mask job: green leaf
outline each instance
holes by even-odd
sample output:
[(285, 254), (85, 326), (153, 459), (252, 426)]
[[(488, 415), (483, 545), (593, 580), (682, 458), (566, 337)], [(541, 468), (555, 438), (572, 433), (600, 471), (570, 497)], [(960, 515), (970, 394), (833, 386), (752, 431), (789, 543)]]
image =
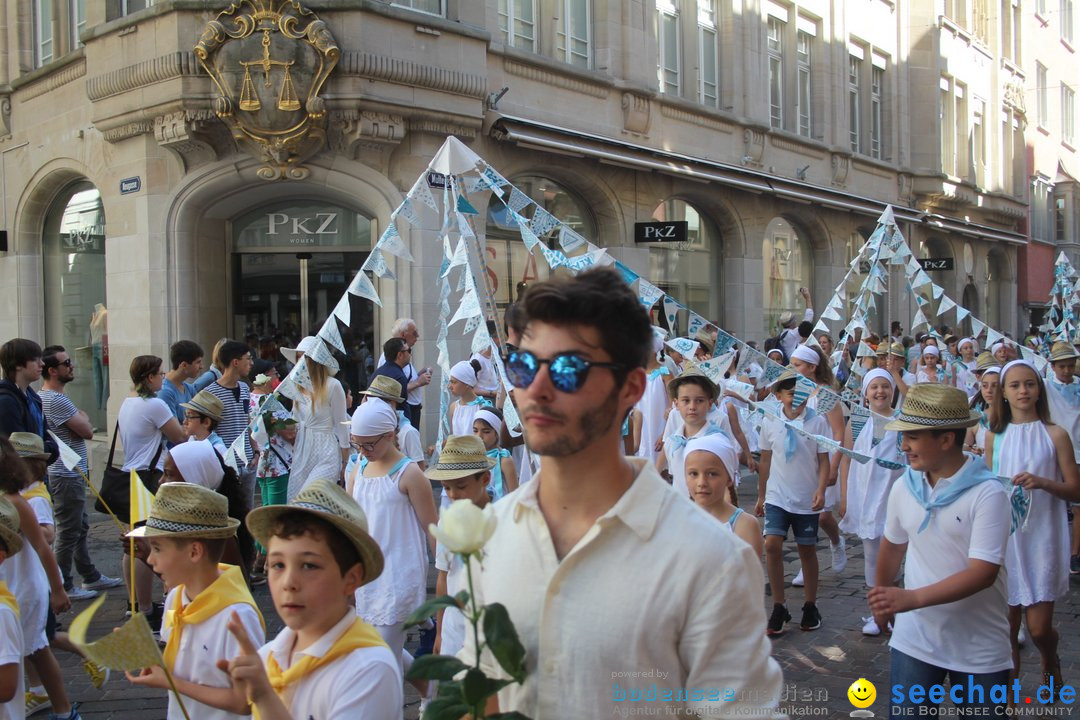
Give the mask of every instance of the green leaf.
[(454, 596), (460, 608), (466, 608), (470, 599), (470, 595), (469, 591), (462, 589), (458, 594)]
[(493, 603), (485, 606), (482, 620), (486, 644), (504, 671), (518, 682), (524, 682), (526, 676), (525, 659), (525, 649), (521, 643), (515, 628), (504, 606), (498, 603)]
[(449, 699), (437, 698), (428, 704), (422, 716), (422, 720), (459, 720), (464, 717), (470, 712), (470, 708), (461, 702), (460, 698), (456, 699)]
[(469, 668), (462, 661), (452, 656), (431, 654), (416, 658), (406, 674), (406, 679), (431, 679), (443, 681), (453, 680), (458, 673)]
[(486, 700), (508, 685), (512, 684), (514, 680), (497, 680), (488, 678), (479, 668), (471, 668), (461, 683), (462, 698), (467, 705), (474, 706), (484, 704)]
[(405, 628), (422, 623), (433, 615), (440, 609), (455, 607), (462, 607), (455, 598), (449, 595), (443, 595), (427, 601), (419, 607), (405, 620), (403, 624)]

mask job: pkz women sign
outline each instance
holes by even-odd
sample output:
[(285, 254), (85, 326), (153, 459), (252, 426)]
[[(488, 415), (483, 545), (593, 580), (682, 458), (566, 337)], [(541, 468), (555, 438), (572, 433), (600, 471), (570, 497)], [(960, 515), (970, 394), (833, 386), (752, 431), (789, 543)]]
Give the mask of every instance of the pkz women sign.
[(641, 222), (635, 223), (635, 243), (648, 243), (667, 242), (674, 243), (687, 241), (688, 233), (688, 221)]

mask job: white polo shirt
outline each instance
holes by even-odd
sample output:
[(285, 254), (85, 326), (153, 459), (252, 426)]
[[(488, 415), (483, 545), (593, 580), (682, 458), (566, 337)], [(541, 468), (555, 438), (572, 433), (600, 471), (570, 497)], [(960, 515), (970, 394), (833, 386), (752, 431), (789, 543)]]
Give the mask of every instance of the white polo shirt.
[[(200, 685), (226, 689), (232, 685), (229, 676), (216, 667), (217, 660), (231, 660), (239, 654), (240, 650), (237, 642), (227, 627), (232, 612), (236, 612), (254, 645), (261, 645), (264, 641), (265, 634), (256, 611), (249, 604), (239, 603), (225, 608), (207, 620), (197, 624), (185, 624), (181, 636), (173, 673), (178, 677)], [(183, 702), (191, 717), (203, 720), (238, 720), (251, 716), (232, 713), (199, 702), (189, 697), (184, 697)], [(183, 720), (184, 716), (174, 694), (170, 692), (167, 719), (172, 720)], [(173, 608), (177, 592), (183, 592), (183, 586), (171, 590), (164, 601), (166, 610)], [(161, 631), (162, 641), (167, 641), (173, 629), (163, 623)], [(183, 600), (184, 607), (192, 601), (184, 591)]]
[[(25, 693), (23, 665), (24, 645), (23, 634), (20, 622), (11, 608), (0, 604), (0, 666), (12, 664), (20, 665), (17, 675), (17, 684), (13, 698), (6, 703), (0, 704), (0, 720), (25, 720)], [(33, 551), (28, 546), (24, 551)]]
[[(813, 496), (818, 486), (818, 460), (819, 450), (816, 442), (800, 434), (796, 434), (796, 449), (791, 459), (786, 458), (785, 448), (787, 433), (787, 427), (775, 417), (766, 416), (759, 435), (760, 451), (772, 451), (770, 470), (766, 487), (765, 502), (783, 509), (792, 514), (816, 514), (812, 507)], [(803, 421), (803, 430), (812, 434), (832, 439), (832, 432), (825, 415), (816, 415), (809, 420)], [(796, 420), (806, 417), (803, 411)], [(782, 405), (777, 412), (783, 413)]]
[[(285, 687), (283, 701), (295, 718), (322, 720), (400, 720), (403, 715), (403, 681), (398, 658), (385, 646), (358, 648)], [(271, 653), (283, 671), (291, 667), (296, 634), (287, 627), (258, 651), (264, 662)], [(321, 657), (328, 652), (336, 640), (344, 634), (356, 619), (355, 613), (350, 607), (340, 621), (312, 645), (297, 654)]]
[[(652, 464), (641, 458), (627, 458), (637, 473), (632, 485), (592, 526), (565, 557), (558, 559), (538, 498), (543, 473), (492, 505), (497, 522), (493, 538), (486, 544), (482, 572), (473, 578), (479, 603), (501, 602), (507, 609), (526, 651), (527, 678), (524, 685), (512, 684), (498, 693), (501, 712), (520, 711), (534, 720), (610, 718), (629, 703), (619, 701), (619, 692), (631, 692), (702, 691), (700, 696), (646, 703), (669, 715), (696, 712), (710, 718), (776, 718), (782, 675), (764, 631), (763, 572), (752, 549), (686, 498), (680, 497), (660, 478)], [(488, 677), (507, 677), (487, 650), (481, 664)], [(469, 664), (476, 654), (472, 633), (467, 633), (460, 657)], [(733, 699), (709, 698), (707, 690), (730, 687)]]
[[(1007, 613), (1006, 573), (1004, 562), (1010, 527), (1011, 507), (1007, 492), (999, 482), (987, 481), (971, 488), (952, 503), (932, 511), (929, 526), (921, 533), (917, 532), (927, 513), (914, 498), (901, 477), (893, 486), (888, 501), (884, 537), (894, 544), (907, 544), (904, 586), (909, 589), (928, 586), (967, 568), (969, 559), (978, 559), (1001, 566), (993, 585), (969, 597), (950, 603), (922, 608), (896, 615), (890, 646), (907, 655), (935, 666), (966, 673), (981, 674), (1010, 669), (1012, 664)], [(940, 478), (930, 494), (931, 499), (950, 483), (951, 478)], [(968, 463), (983, 461), (969, 457)]]

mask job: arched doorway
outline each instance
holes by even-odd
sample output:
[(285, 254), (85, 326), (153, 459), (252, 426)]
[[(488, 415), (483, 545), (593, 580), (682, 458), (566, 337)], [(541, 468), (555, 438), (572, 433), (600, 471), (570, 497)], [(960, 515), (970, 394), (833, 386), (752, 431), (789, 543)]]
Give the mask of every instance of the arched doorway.
[[(277, 347), (283, 344), (292, 347), (302, 336), (317, 333), (370, 253), (373, 220), (364, 213), (322, 200), (291, 200), (255, 208), (233, 220), (232, 294), (232, 336), (246, 339), (266, 359), (278, 361)], [(342, 331), (342, 341), (348, 351), (342, 363), (343, 375), (353, 388), (366, 387), (374, 358), (380, 355), (374, 335), (374, 308), (370, 302), (350, 294), (350, 326)]]
[[(970, 312), (974, 316), (979, 317), (979, 308), (978, 291), (976, 287), (972, 282), (968, 282), (964, 288), (962, 296), (962, 306)], [(970, 317), (966, 317), (961, 324), (961, 331), (966, 336), (970, 336), (972, 331), (972, 326)]]
[(992, 249), (986, 254), (984, 276), (986, 280), (986, 313), (985, 322), (993, 328), (1000, 330), (1009, 329), (1005, 327), (1004, 319), (1005, 315), (1005, 277), (1006, 263), (1005, 259), (998, 250)]
[[(551, 271), (541, 256), (530, 254), (521, 237), (520, 229), (503, 203), (493, 199), (488, 208), (485, 236), (485, 260), (488, 269), (487, 275), (496, 304), (501, 310), (516, 300), (529, 284), (547, 278)], [(512, 184), (534, 202), (516, 211), (529, 220), (534, 220), (537, 206), (542, 208), (589, 242), (596, 242), (598, 233), (596, 220), (588, 204), (574, 191), (547, 177), (527, 175), (511, 179)], [(542, 224), (532, 223), (540, 240), (552, 248), (558, 248), (559, 226), (545, 228)], [(566, 254), (574, 255), (584, 251), (584, 246)]]
[(687, 241), (677, 243), (646, 243), (649, 250), (649, 279), (658, 287), (694, 311), (707, 318), (721, 318), (720, 265), (717, 250), (722, 246), (719, 233), (711, 219), (693, 205), (679, 198), (671, 198), (660, 203), (652, 213), (651, 219), (658, 222), (683, 221), (687, 223)]
[(811, 290), (812, 265), (810, 245), (793, 224), (783, 217), (775, 217), (768, 223), (762, 243), (763, 285), (763, 311), (766, 334), (775, 333), (780, 315), (787, 310), (800, 315), (804, 306), (799, 291), (803, 286)]
[(77, 407), (87, 412), (94, 428), (103, 429), (106, 425), (106, 407), (109, 394), (108, 315), (106, 302), (105, 217), (100, 191), (88, 180), (79, 180), (64, 187), (52, 202), (46, 214), (41, 238), (43, 281), (45, 345), (63, 345), (76, 365), (75, 380), (67, 385), (66, 392)]

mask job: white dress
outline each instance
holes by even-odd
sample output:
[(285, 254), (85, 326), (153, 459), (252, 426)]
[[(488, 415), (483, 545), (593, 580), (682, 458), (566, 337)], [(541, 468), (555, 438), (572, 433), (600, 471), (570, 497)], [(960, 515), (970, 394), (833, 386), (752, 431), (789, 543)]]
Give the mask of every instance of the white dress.
[(656, 442), (663, 434), (666, 420), (665, 412), (671, 404), (664, 376), (668, 374), (667, 368), (662, 367), (649, 373), (645, 389), (641, 398), (635, 407), (642, 412), (641, 439), (637, 456), (647, 459), (655, 463), (659, 456), (658, 452), (654, 450)]
[(400, 488), (400, 477), (412, 461), (404, 457), (386, 476), (364, 477), (363, 470), (367, 463), (365, 457), (354, 468), (352, 495), (364, 511), (368, 521), (368, 532), (381, 548), (384, 558), (384, 569), (378, 578), (358, 589), (355, 594), (357, 614), (372, 625), (395, 625), (404, 621), (426, 599), (427, 545), (424, 532), (408, 497)]
[[(1033, 490), (1031, 496), (1028, 518), (1009, 538), (1005, 566), (1007, 572), (1008, 604), (1026, 606), (1059, 598), (1069, 591), (1070, 536), (1067, 521), (1067, 502), (1042, 490)], [(1040, 420), (1021, 424), (1010, 423), (1003, 434), (995, 437), (993, 467), (995, 474), (1010, 478), (1024, 471), (1062, 483), (1056, 451), (1045, 425)]]
[(1052, 419), (1054, 423), (1064, 428), (1072, 441), (1075, 457), (1080, 459), (1080, 378), (1074, 378), (1071, 386), (1066, 386), (1058, 382), (1051, 372), (1045, 383), (1047, 391), (1047, 399)]
[(309, 396), (302, 393), (294, 403), (293, 414), (298, 423), (298, 430), (289, 477), (287, 496), (291, 501), (308, 482), (318, 479), (328, 479), (338, 482), (342, 467), (341, 449), (349, 447), (349, 427), (341, 423), (347, 419), (344, 392), (339, 381), (329, 377), (327, 392), (328, 402), (323, 402), (314, 407)]
[(898, 432), (885, 430), (878, 440), (875, 430), (875, 421), (872, 417), (863, 427), (853, 445), (853, 451), (872, 457), (871, 461), (864, 464), (852, 459), (848, 471), (846, 513), (839, 526), (842, 531), (855, 534), (862, 539), (875, 539), (883, 537), (887, 502), (893, 484), (904, 470), (900, 469), (893, 470), (878, 465), (874, 460), (882, 459), (900, 462), (897, 453)]
[(25, 644), (25, 655), (29, 655), (48, 646), (45, 628), (49, 608), (50, 588), (46, 573), (37, 553), (24, 536), (20, 533), (24, 541), (23, 550), (7, 558), (0, 566), (0, 581), (4, 581), (16, 599), (19, 609), (19, 617)]
[(463, 403), (458, 399), (452, 413), (451, 426), (451, 435), (473, 435), (473, 421), (478, 410), (482, 407), (487, 406), (487, 403), (474, 401), (469, 403)]

